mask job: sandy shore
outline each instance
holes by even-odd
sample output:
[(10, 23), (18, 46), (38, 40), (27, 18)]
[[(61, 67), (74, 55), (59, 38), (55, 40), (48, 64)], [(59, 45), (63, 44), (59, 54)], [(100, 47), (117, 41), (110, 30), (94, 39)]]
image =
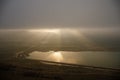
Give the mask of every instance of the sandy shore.
[(120, 80), (120, 69), (103, 68), (97, 67), (88, 66), (80, 65), (67, 64), (63, 63), (58, 63), (46, 61), (29, 60), (27, 59), (22, 60), (20, 59), (10, 59), (12, 60), (7, 60), (0, 63), (0, 80)]

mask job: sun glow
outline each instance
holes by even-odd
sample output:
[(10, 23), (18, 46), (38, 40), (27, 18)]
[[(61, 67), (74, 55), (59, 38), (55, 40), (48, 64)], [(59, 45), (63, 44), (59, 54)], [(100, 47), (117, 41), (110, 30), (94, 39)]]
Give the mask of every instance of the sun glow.
[(60, 29), (41, 29), (39, 30), (35, 29), (37, 30), (33, 29), (32, 30), (28, 30), (28, 32), (40, 32), (53, 33), (59, 33), (60, 31)]

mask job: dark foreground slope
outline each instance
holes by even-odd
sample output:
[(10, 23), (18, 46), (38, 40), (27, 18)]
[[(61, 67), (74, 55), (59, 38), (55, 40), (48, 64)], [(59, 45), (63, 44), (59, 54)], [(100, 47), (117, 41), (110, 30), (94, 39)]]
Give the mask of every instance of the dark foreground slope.
[(23, 59), (25, 60), (17, 59), (11, 59), (13, 60), (8, 60), (4, 62), (0, 63), (0, 80), (120, 80), (120, 70), (118, 69), (102, 68), (86, 66), (79, 65), (75, 65), (60, 63), (58, 63), (60, 64), (46, 61), (38, 61)]

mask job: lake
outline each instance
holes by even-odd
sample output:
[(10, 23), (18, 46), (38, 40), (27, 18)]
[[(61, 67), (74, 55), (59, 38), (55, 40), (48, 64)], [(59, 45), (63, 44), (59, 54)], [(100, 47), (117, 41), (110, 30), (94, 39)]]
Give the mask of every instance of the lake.
[(109, 52), (105, 51), (107, 52), (103, 51), (83, 51), (79, 52), (65, 51), (52, 51), (44, 52), (38, 51), (34, 51), (28, 54), (30, 55), (26, 57), (27, 59), (42, 60), (57, 62), (69, 63), (74, 64), (84, 65), (93, 66), (99, 67), (114, 68), (120, 68), (120, 60), (119, 55), (120, 57), (120, 52)]

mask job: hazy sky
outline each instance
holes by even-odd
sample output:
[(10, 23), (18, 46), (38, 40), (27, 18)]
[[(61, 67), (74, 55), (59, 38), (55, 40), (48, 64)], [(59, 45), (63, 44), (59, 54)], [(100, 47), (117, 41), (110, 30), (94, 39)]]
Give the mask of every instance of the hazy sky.
[(83, 28), (81, 27), (91, 28), (106, 27), (119, 28), (120, 26), (120, 0), (1, 0), (0, 5), (0, 27), (1, 29), (18, 28), (16, 29), (23, 28), (43, 28), (59, 27), (74, 28), (72, 27)]

